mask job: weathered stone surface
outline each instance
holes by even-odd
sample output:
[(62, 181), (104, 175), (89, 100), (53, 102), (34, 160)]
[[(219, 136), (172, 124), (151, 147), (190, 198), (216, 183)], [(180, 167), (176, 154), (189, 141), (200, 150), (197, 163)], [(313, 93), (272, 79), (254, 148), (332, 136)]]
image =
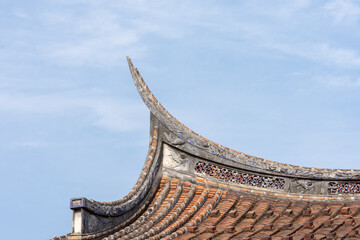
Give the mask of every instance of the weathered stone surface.
[(341, 179), (360, 179), (360, 170), (322, 169), (296, 166), (282, 163), (275, 162), (256, 157), (232, 150), (221, 145), (208, 140), (202, 137), (179, 122), (161, 105), (151, 92), (145, 83), (137, 69), (133, 65), (130, 59), (128, 57), (129, 66), (133, 79), (138, 91), (144, 102), (152, 113), (174, 134), (172, 135), (167, 132), (165, 136), (168, 143), (174, 146), (177, 145), (184, 145), (184, 142), (191, 144), (194, 147), (193, 152), (198, 153), (198, 149), (216, 156), (227, 160), (228, 164), (237, 163), (243, 164), (252, 168), (253, 171), (268, 172), (275, 173), (289, 176), (287, 177), (303, 178), (336, 180)]

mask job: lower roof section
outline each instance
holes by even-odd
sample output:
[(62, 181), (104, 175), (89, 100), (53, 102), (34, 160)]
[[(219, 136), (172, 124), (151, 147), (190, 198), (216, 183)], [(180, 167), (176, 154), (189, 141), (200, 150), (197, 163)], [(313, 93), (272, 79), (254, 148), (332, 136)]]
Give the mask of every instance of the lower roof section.
[(360, 224), (360, 202), (341, 202), (307, 201), (301, 200), (295, 201), (289, 198), (270, 197), (251, 193), (240, 193), (232, 190), (200, 183), (187, 181), (177, 178), (163, 175), (153, 198), (138, 216), (131, 217), (126, 221), (106, 230), (94, 233), (67, 236), (66, 239), (100, 239), (104, 240), (117, 239), (134, 239), (138, 240), (147, 239), (155, 240), (160, 239), (261, 239), (342, 239), (360, 238), (358, 231)]

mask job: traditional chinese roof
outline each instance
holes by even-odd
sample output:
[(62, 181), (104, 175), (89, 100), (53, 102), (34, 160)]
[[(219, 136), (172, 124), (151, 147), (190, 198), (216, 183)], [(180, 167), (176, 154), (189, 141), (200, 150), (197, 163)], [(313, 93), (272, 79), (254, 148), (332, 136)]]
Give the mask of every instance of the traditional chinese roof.
[(73, 212), (73, 233), (53, 238), (58, 240), (93, 239), (99, 240), (122, 239), (265, 239), (360, 239), (360, 170), (322, 169), (296, 166), (262, 159), (233, 150), (213, 142), (194, 132), (174, 118), (159, 102), (150, 91), (139, 72), (128, 57), (129, 68), (138, 92), (151, 112), (150, 122), (151, 138), (147, 157), (138, 181), (128, 195), (118, 201), (110, 202), (99, 202), (82, 198), (71, 199), (71, 208)]

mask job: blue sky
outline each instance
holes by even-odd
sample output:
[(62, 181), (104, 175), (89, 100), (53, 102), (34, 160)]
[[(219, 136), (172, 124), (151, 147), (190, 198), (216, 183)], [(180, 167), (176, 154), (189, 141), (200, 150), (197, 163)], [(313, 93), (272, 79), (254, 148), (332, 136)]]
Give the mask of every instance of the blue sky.
[(45, 239), (70, 232), (72, 216), (69, 207), (69, 198), (83, 196), (102, 201), (118, 200), (131, 189), (139, 174), (146, 155), (149, 131), (149, 112), (138, 95), (131, 79), (125, 56), (130, 56), (155, 95), (170, 112), (191, 129), (216, 142), (243, 152), (272, 160), (305, 166), (336, 168), (360, 168), (359, 154), (360, 150), (360, 4), (356, 1), (306, 1), (138, 1), (64, 0), (42, 1), (1, 0), (0, 5), (0, 173), (2, 194), (0, 200), (2, 208), (0, 222), (2, 238), (10, 239)]

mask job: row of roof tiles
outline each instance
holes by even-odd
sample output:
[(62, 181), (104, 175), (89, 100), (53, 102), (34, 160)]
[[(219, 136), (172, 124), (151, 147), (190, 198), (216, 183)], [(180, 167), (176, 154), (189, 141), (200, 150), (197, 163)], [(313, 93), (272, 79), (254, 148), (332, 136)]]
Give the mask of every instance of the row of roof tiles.
[[(337, 202), (318, 202), (296, 201), (250, 194), (240, 194), (234, 191), (187, 182), (164, 176), (155, 196), (139, 217), (127, 221), (126, 226), (122, 224), (106, 231), (104, 240), (123, 239), (134, 239), (138, 240), (145, 239), (222, 239), (276, 239), (335, 239), (360, 238), (358, 232), (360, 224), (360, 202), (351, 203)], [(104, 233), (91, 234), (83, 236), (78, 239), (100, 239)]]

